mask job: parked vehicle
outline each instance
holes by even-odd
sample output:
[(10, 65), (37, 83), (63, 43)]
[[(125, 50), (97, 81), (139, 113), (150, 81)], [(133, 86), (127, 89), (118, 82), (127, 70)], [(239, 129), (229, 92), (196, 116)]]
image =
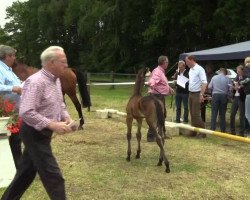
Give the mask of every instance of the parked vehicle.
[[(232, 69), (227, 69), (227, 75), (232, 81), (237, 75), (237, 73)], [(216, 73), (217, 75), (219, 72), (219, 70), (217, 70)]]

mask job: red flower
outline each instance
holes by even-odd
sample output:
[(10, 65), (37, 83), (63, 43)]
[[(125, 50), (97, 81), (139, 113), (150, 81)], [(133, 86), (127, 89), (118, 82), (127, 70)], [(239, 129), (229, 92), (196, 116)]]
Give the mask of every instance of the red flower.
[(10, 102), (9, 100), (5, 99), (4, 100), (2, 96), (0, 96), (0, 117), (9, 117), (9, 120), (7, 124), (7, 130), (14, 134), (19, 133), (19, 131), (21, 123), (21, 119), (22, 118), (18, 117), (18, 114), (15, 109), (15, 102)]

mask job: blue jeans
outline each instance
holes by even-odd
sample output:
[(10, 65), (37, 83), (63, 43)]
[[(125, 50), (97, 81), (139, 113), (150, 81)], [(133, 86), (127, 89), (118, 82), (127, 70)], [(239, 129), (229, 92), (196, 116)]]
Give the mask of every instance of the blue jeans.
[(211, 130), (216, 130), (216, 122), (218, 114), (219, 112), (220, 120), (220, 126), (221, 132), (225, 132), (226, 126), (225, 113), (226, 115), (227, 104), (228, 100), (227, 99), (227, 94), (217, 94), (217, 93), (212, 95), (212, 107), (211, 124)]
[(241, 100), (239, 96), (235, 96), (232, 103), (230, 118), (230, 125), (231, 133), (234, 134), (235, 134), (235, 117), (237, 113), (238, 109), (240, 113), (240, 132), (239, 132), (241, 136), (244, 136), (245, 122), (245, 102)]
[(176, 93), (176, 122), (180, 122), (181, 114), (181, 108), (182, 106), (181, 105), (183, 101), (184, 111), (184, 113), (183, 118), (184, 122), (188, 122), (188, 116), (189, 112), (188, 107), (188, 99), (189, 95), (188, 93), (184, 94), (186, 93)]

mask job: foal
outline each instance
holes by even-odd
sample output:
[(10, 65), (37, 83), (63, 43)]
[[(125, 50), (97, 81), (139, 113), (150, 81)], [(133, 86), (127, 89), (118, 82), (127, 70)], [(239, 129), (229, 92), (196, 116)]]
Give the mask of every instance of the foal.
[(165, 172), (170, 173), (170, 169), (169, 162), (165, 154), (164, 145), (164, 134), (165, 125), (164, 110), (164, 106), (162, 102), (153, 96), (142, 96), (141, 91), (144, 84), (145, 79), (145, 75), (148, 71), (148, 69), (144, 68), (139, 71), (137, 75), (133, 93), (128, 102), (126, 109), (127, 115), (126, 119), (127, 127), (127, 139), (128, 143), (127, 156), (127, 161), (130, 161), (131, 153), (131, 137), (132, 123), (134, 118), (137, 122), (137, 131), (136, 136), (138, 144), (136, 159), (140, 159), (141, 148), (140, 144), (141, 140), (141, 129), (143, 118), (144, 118), (156, 137), (156, 141), (160, 149), (160, 153), (159, 160), (157, 166), (161, 166), (163, 161), (164, 161), (166, 168)]

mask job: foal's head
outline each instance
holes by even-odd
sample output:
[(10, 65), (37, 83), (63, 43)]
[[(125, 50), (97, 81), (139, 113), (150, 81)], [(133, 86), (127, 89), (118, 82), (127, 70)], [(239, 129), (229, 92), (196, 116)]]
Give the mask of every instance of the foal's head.
[(136, 76), (136, 79), (134, 89), (134, 93), (132, 94), (137, 95), (141, 95), (141, 91), (145, 82), (145, 76), (149, 71), (149, 69), (147, 68), (143, 68), (141, 69), (140, 69)]

